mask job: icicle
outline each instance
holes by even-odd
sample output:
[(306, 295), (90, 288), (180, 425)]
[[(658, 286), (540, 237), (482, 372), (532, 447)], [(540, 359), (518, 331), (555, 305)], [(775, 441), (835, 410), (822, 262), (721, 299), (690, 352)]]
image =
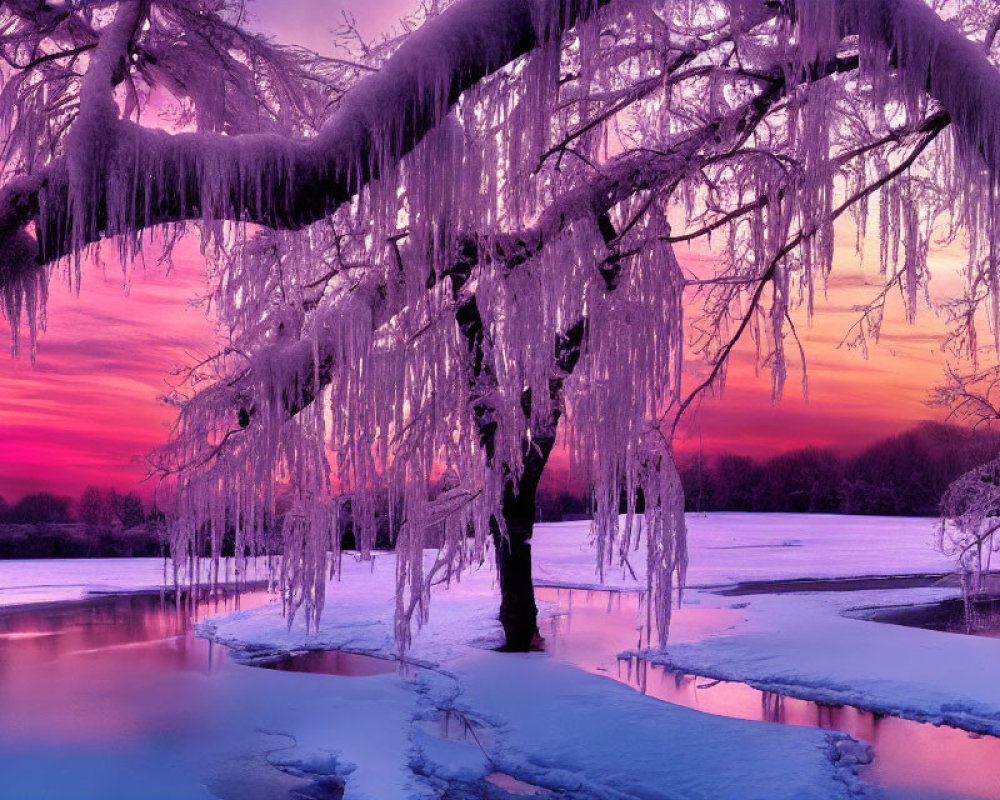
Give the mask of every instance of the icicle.
[(37, 242), (27, 232), (21, 231), (0, 250), (0, 308), (11, 329), (11, 356), (16, 359), (19, 355), (22, 324), (27, 323), (31, 361), (34, 362), (38, 335), (45, 323), (44, 311), (48, 292), (48, 271), (37, 263)]

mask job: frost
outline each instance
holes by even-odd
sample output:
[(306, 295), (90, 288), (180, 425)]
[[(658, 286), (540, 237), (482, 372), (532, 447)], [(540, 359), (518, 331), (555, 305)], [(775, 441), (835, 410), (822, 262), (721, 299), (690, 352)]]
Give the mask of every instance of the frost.
[(989, 596), (987, 581), (995, 553), (1000, 550), (1000, 539), (997, 535), (1000, 530), (1000, 464), (995, 459), (959, 477), (948, 488), (941, 502), (942, 517), (938, 530), (938, 547), (955, 560), (963, 596), (967, 624), (972, 628), (980, 623), (976, 603)]

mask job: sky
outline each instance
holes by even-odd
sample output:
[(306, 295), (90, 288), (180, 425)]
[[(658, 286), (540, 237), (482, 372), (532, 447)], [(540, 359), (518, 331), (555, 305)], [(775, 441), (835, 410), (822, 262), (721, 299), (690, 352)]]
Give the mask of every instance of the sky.
[[(0, 358), (0, 496), (11, 502), (27, 493), (41, 490), (76, 496), (88, 484), (149, 492), (144, 457), (165, 440), (174, 413), (161, 399), (169, 387), (169, 373), (211, 352), (216, 333), (204, 309), (191, 304), (203, 290), (203, 261), (193, 246), (181, 250), (170, 275), (153, 264), (135, 269), (126, 293), (119, 267), (89, 265), (78, 297), (58, 274), (53, 276), (47, 329), (40, 339), (36, 364)], [(845, 240), (838, 252), (834, 275), (811, 323), (800, 313), (795, 320), (808, 357), (809, 397), (803, 398), (798, 367), (792, 368), (783, 401), (773, 405), (768, 374), (755, 375), (747, 347), (737, 350), (723, 398), (707, 399), (685, 428), (680, 450), (729, 451), (760, 458), (811, 444), (851, 453), (926, 419), (941, 419), (942, 412), (925, 404), (931, 389), (943, 376), (944, 359), (940, 345), (944, 323), (927, 309), (921, 312), (915, 325), (904, 324), (898, 297), (890, 302), (883, 337), (867, 358), (837, 346), (856, 316), (851, 309), (877, 293), (875, 264), (863, 266)], [(364, 35), (374, 36), (391, 25), (409, 6), (408, 0), (258, 0), (251, 5), (258, 27), (281, 40), (328, 52), (345, 12), (353, 15)], [(941, 250), (931, 254), (932, 291), (938, 296), (957, 293), (958, 252)], [(556, 455), (555, 468), (565, 468), (565, 460)], [(681, 251), (680, 260), (698, 257)], [(0, 338), (7, 334), (0, 321)]]

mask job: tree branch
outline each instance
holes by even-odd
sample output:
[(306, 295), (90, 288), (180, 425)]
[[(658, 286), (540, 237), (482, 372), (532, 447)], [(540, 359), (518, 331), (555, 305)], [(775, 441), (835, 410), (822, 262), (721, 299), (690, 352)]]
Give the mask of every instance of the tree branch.
[[(74, 227), (70, 188), (72, 174), (66, 156), (56, 160), (30, 178), (12, 182), (0, 195), (0, 243), (15, 230), (33, 223), (39, 239), (39, 262), (48, 263), (78, 251), (87, 244), (111, 235), (132, 234), (151, 226), (203, 218), (247, 221), (275, 228), (298, 229), (328, 215), (378, 175), (384, 166), (396, 163), (442, 120), (463, 92), (512, 61), (592, 15), (609, 0), (462, 0), (412, 34), (386, 64), (351, 90), (314, 140), (296, 140), (270, 135), (167, 134), (120, 121), (111, 134), (125, 175), (107, 176), (90, 199), (93, 219), (82, 229)], [(557, 22), (540, 33), (535, 26), (536, 13)], [(94, 75), (92, 84), (104, 84), (106, 65), (100, 77)]]

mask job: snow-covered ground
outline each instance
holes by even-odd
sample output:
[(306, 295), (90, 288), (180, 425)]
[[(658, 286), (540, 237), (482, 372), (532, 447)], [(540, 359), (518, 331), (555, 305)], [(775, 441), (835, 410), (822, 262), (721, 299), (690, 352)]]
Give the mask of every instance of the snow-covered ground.
[[(976, 731), (1000, 734), (1000, 687), (994, 668), (1000, 660), (1000, 640), (877, 623), (855, 618), (871, 608), (936, 602), (959, 594), (954, 587), (865, 589), (857, 591), (769, 592), (761, 585), (756, 594), (725, 597), (707, 590), (688, 592), (686, 603), (701, 608), (739, 608), (744, 621), (733, 629), (695, 640), (672, 640), (662, 651), (646, 654), (650, 661), (706, 677), (746, 682), (760, 689), (831, 704), (847, 704), (922, 721), (943, 722)], [(954, 564), (934, 548), (934, 519), (775, 514), (710, 514), (688, 516), (691, 555), (688, 587), (717, 587), (744, 581), (784, 581), (796, 579), (949, 573)], [(585, 522), (540, 527), (535, 546), (539, 580), (557, 585), (570, 585), (593, 574), (585, 544)], [(609, 581), (624, 587), (635, 582), (617, 573)], [(632, 563), (641, 578), (643, 558), (636, 558)]]
[[(934, 549), (934, 521), (928, 519), (830, 516), (824, 515), (712, 513), (688, 516), (691, 557), (688, 586), (718, 585), (750, 580), (774, 580), (805, 577), (835, 577), (948, 572), (953, 564)], [(93, 592), (156, 590), (164, 584), (164, 561), (153, 558), (125, 558), (121, 559), (0, 560), (0, 606), (79, 599)], [(536, 584), (549, 585), (598, 585), (592, 552), (587, 543), (589, 522), (538, 524), (534, 547)], [(610, 570), (604, 586), (635, 587), (637, 583), (619, 570)], [(631, 561), (640, 578), (645, 568), (643, 557)]]
[[(346, 775), (348, 797), (413, 798), (412, 769), (434, 781), (455, 780), (475, 783), (496, 769), (552, 791), (582, 798), (730, 798), (734, 800), (849, 797), (857, 790), (852, 749), (844, 736), (827, 732), (714, 717), (660, 702), (542, 654), (500, 654), (488, 649), (502, 641), (496, 617), (497, 600), (491, 571), (484, 567), (434, 596), (430, 621), (416, 637), (407, 658), (421, 666), (412, 682), (400, 681), (420, 694), (423, 711), (412, 736), (413, 750), (386, 757), (403, 761), (382, 766), (400, 777), (395, 793), (373, 792), (359, 770)], [(205, 624), (201, 631), (250, 658), (307, 648), (328, 648), (391, 656), (395, 565), (392, 555), (381, 555), (371, 564), (349, 564), (343, 581), (331, 584), (321, 629), (309, 635), (299, 624), (289, 628), (276, 606), (254, 609)], [(444, 711), (475, 721), (481, 742), (442, 739), (430, 720)], [(593, 572), (593, 563), (578, 546), (580, 526), (567, 526), (560, 544), (567, 549), (560, 574)]]
[(160, 588), (164, 583), (164, 561), (151, 558), (129, 558), (125, 559), (58, 559), (0, 560), (0, 606), (16, 605), (29, 603), (77, 600), (92, 592), (130, 591)]
[[(957, 594), (954, 588), (868, 589), (863, 591), (768, 593), (726, 598), (709, 589), (749, 581), (944, 574), (953, 564), (934, 549), (935, 520), (791, 515), (712, 514), (689, 516), (691, 559), (687, 605), (708, 609), (739, 609), (739, 622), (713, 634), (688, 635), (683, 631), (651, 659), (691, 673), (746, 682), (763, 689), (822, 702), (851, 704), (921, 720), (944, 721), (970, 729), (1000, 731), (1000, 686), (991, 676), (1000, 654), (1000, 641), (862, 621), (844, 615), (860, 607), (930, 602)], [(710, 719), (704, 741), (692, 733), (690, 719), (673, 718), (673, 709), (637, 695), (625, 702), (629, 690), (537, 657), (502, 657), (501, 667), (518, 674), (518, 691), (499, 701), (500, 729), (518, 731), (510, 741), (536, 755), (548, 752), (556, 765), (573, 746), (586, 748), (582, 759), (597, 758), (622, 739), (611, 721), (638, 715), (640, 708), (654, 717), (648, 724), (662, 731), (660, 753), (665, 755), (662, 742), (695, 742), (712, 753), (711, 736), (723, 736), (718, 719), (685, 711), (692, 719)], [(210, 632), (221, 641), (255, 650), (331, 647), (387, 654), (391, 651), (391, 606), (379, 585), (391, 575), (390, 562), (379, 564), (360, 595), (353, 575), (334, 588), (322, 629), (312, 636), (284, 627), (276, 609), (255, 611), (215, 623)], [(417, 637), (411, 657), (457, 675), (461, 689), (451, 705), (487, 719), (488, 695), (474, 692), (473, 676), (490, 673), (492, 655), (464, 645), (489, 643), (496, 635), (489, 573), (473, 575), (435, 598), (430, 625)], [(587, 522), (538, 525), (534, 547), (536, 583), (555, 586), (597, 586)], [(754, 785), (767, 797), (808, 796), (809, 789), (769, 777), (759, 782), (740, 776), (741, 767), (732, 761), (696, 771), (696, 780), (717, 782), (686, 787), (687, 772), (679, 766), (668, 776), (638, 769), (636, 780), (650, 779), (644, 790), (636, 786), (625, 796), (638, 796), (656, 786), (686, 786), (677, 796), (750, 797)], [(594, 731), (573, 715), (566, 699), (548, 705), (543, 694), (521, 694), (521, 686), (566, 686), (566, 693), (606, 716)], [(567, 789), (523, 757), (501, 761), (504, 770), (542, 785)], [(846, 785), (828, 784), (799, 762), (794, 774), (808, 776), (819, 796), (836, 796)], [(536, 718), (514, 720), (520, 710), (547, 706), (563, 726)], [(611, 570), (604, 586), (635, 588), (638, 581), (620, 570)], [(596, 794), (622, 784), (612, 768)], [(802, 755), (802, 730), (787, 733), (798, 745), (782, 745)], [(750, 741), (763, 742), (768, 726), (752, 725)], [(644, 563), (641, 553), (631, 563), (641, 582)], [(623, 755), (625, 763), (641, 764), (642, 752)], [(677, 753), (671, 764), (689, 763), (694, 756)], [(546, 676), (549, 670), (562, 671), (553, 685)], [(756, 753), (756, 764), (770, 763), (766, 753)], [(746, 744), (728, 745), (725, 752), (739, 752)], [(628, 737), (629, 747), (644, 737)]]
[[(934, 548), (936, 519), (825, 515), (732, 513), (688, 514), (690, 561), (688, 587), (720, 586), (745, 581), (949, 573), (955, 564)], [(534, 538), (535, 582), (550, 585), (597, 585), (593, 552), (587, 544), (589, 522), (538, 524)], [(605, 585), (628, 587), (637, 585), (626, 570), (611, 569), (606, 576)], [(629, 562), (641, 579), (645, 570), (644, 551)]]
[[(571, 797), (718, 798), (827, 798), (852, 796), (859, 791), (852, 748), (842, 736), (824, 731), (715, 717), (663, 703), (550, 656), (497, 654), (489, 648), (500, 641), (495, 580), (486, 566), (435, 594), (429, 623), (415, 637), (407, 658), (418, 667), (405, 675), (358, 679), (252, 671), (261, 691), (274, 692), (300, 707), (310, 685), (326, 687), (331, 703), (354, 709), (363, 726), (349, 725), (354, 712), (326, 725), (307, 714), (281, 715), (255, 725), (291, 736), (292, 745), (271, 757), (272, 762), (308, 773), (335, 772), (345, 780), (348, 798), (431, 797), (444, 784), (482, 787), (483, 777), (497, 770)], [(740, 681), (803, 698), (842, 703), (976, 729), (1000, 731), (1000, 690), (990, 672), (1000, 657), (1000, 641), (881, 624), (845, 617), (854, 608), (931, 601), (957, 593), (942, 587), (829, 592), (763, 593), (725, 597), (710, 590), (738, 582), (947, 573), (952, 564), (934, 550), (934, 520), (784, 515), (714, 514), (689, 517), (691, 564), (687, 604), (698, 609), (726, 609), (726, 624), (715, 630), (677, 628), (669, 645), (650, 658), (691, 673)], [(371, 563), (346, 562), (343, 580), (331, 583), (321, 629), (308, 634), (298, 621), (290, 627), (275, 605), (253, 609), (206, 623), (201, 634), (232, 646), (244, 660), (304, 649), (328, 648), (392, 656), (395, 564), (392, 554), (381, 554)], [(555, 586), (589, 586), (597, 583), (585, 522), (538, 525), (534, 547), (536, 583)], [(96, 587), (141, 588), (159, 583), (159, 562), (59, 562), (59, 588), (75, 594)], [(13, 565), (0, 562), (0, 603), (16, 598), (37, 599), (52, 574), (20, 575), (16, 584), (7, 582)], [(442, 736), (441, 718), (455, 714), (474, 725), (475, 737)], [(636, 580), (614, 569), (606, 585), (636, 589)], [(641, 581), (644, 557), (631, 560)], [(556, 612), (555, 604), (543, 603), (543, 615)]]
[[(140, 591), (154, 591), (163, 588), (165, 584), (172, 585), (173, 575), (167, 572), (164, 560), (159, 558), (103, 558), (99, 559), (46, 559), (0, 560), (0, 607), (35, 603), (69, 601), (82, 599), (88, 595)], [(226, 579), (225, 565), (231, 567), (231, 559), (226, 559), (219, 579)], [(204, 580), (210, 579), (207, 568)]]

